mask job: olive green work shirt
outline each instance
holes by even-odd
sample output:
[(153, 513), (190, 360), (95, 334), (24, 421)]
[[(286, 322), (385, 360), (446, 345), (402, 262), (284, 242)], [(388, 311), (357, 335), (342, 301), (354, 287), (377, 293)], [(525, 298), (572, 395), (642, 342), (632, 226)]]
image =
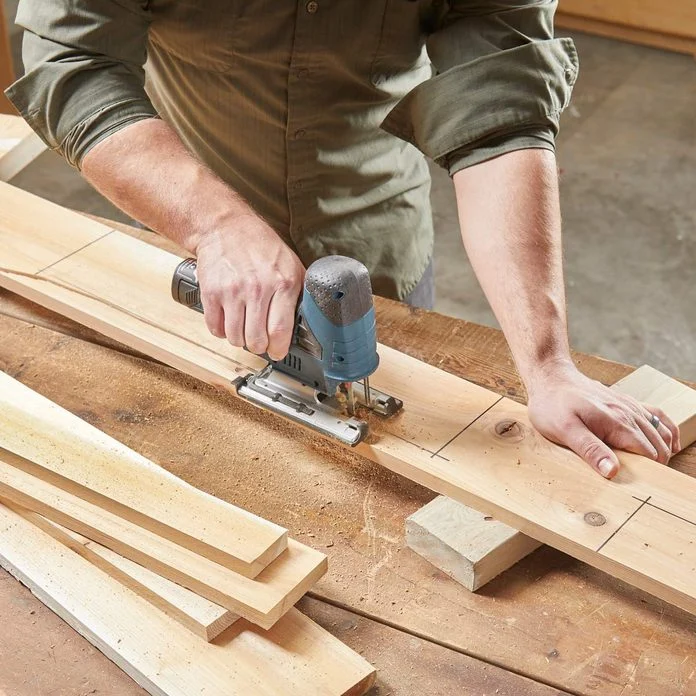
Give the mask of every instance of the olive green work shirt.
[(307, 264), (326, 254), (344, 254), (361, 260), (369, 268), (375, 293), (401, 299), (417, 284), (432, 255), (433, 235), (426, 156), (453, 172), (506, 152), (526, 148), (553, 148), (560, 113), (568, 103), (579, 65), (572, 39), (553, 39), (553, 0), (218, 0), (20, 0), (17, 23), (25, 29), (23, 51), (26, 73), (5, 93), (46, 143), (77, 167), (93, 145), (136, 120), (159, 116), (173, 126), (189, 148), (227, 183), (244, 196)]

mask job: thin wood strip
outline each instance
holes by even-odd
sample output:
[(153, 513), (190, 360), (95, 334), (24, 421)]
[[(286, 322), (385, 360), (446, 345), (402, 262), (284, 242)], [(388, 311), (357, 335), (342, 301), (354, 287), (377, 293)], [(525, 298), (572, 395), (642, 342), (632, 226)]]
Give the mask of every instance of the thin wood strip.
[(0, 445), (34, 464), (33, 473), (142, 527), (156, 533), (249, 577), (255, 577), (287, 547), (287, 530), (259, 517), (196, 489), (79, 418), (0, 371)]
[[(357, 452), (436, 491), (470, 505), (538, 539), (696, 613), (696, 580), (690, 597), (668, 582), (652, 584), (650, 565), (640, 569), (626, 567), (597, 551), (635, 512), (647, 493), (659, 500), (662, 507), (676, 513), (694, 506), (696, 482), (653, 461), (622, 454), (623, 472), (611, 482), (602, 479), (575, 455), (543, 439), (530, 425), (524, 407), (380, 345), (381, 366), (371, 380), (375, 387), (406, 400), (403, 414), (390, 421), (371, 418), (372, 438), (358, 447)], [(177, 258), (145, 245), (134, 247), (135, 240), (123, 241), (116, 232), (54, 265), (42, 280), (0, 270), (2, 285), (202, 379), (229, 387), (228, 375), (250, 360), (249, 356), (207, 336), (203, 318), (171, 301), (169, 286)], [(0, 202), (6, 201), (24, 212), (21, 231), (0, 219), (0, 266), (7, 268), (27, 267), (31, 260), (16, 247), (18, 231), (31, 239), (32, 254), (39, 253), (33, 239), (42, 235), (41, 222), (56, 206), (0, 185)], [(605, 523), (594, 527), (585, 520), (588, 512), (604, 515)], [(170, 325), (188, 339), (186, 343), (172, 341)], [(438, 385), (435, 413), (430, 407), (433, 382)], [(70, 242), (70, 227), (62, 230), (64, 248)], [(674, 548), (671, 562), (680, 565), (679, 548)], [(119, 248), (130, 264), (120, 263)], [(98, 235), (104, 228), (98, 224), (91, 233)], [(157, 331), (158, 319), (165, 329)]]
[(84, 536), (70, 530), (24, 508), (7, 505), (15, 512), (120, 582), (131, 590), (205, 640), (211, 641), (241, 617), (234, 613), (201, 597), (180, 585), (170, 581), (140, 565)]
[(208, 599), (266, 629), (272, 627), (314, 584), (326, 572), (327, 562), (325, 555), (293, 540), (289, 541), (287, 550), (254, 579), (250, 579), (117, 516), (104, 509), (28, 473), (21, 458), (0, 448), (0, 499), (28, 509), (93, 540)]
[(4, 506), (0, 506), (0, 565), (29, 588), (37, 597), (127, 673), (153, 696), (210, 696), (214, 694), (231, 696), (361, 696), (374, 682), (375, 670), (361, 657), (294, 608), (269, 631), (264, 631), (243, 620), (238, 621), (211, 643), (204, 641), (53, 538)]

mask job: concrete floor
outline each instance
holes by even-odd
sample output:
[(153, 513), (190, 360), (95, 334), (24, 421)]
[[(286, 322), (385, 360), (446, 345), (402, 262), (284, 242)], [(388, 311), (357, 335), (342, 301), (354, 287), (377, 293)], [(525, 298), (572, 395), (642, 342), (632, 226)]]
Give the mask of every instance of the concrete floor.
[[(582, 67), (572, 105), (564, 116), (558, 146), (564, 226), (564, 241), (571, 341), (575, 349), (632, 364), (646, 363), (684, 379), (696, 380), (696, 67), (694, 58), (575, 33)], [(497, 325), (462, 250), (451, 183), (444, 171), (434, 169), (432, 194), (436, 228), (437, 311), (489, 325)], [(47, 152), (11, 183), (67, 206), (108, 217), (127, 220), (58, 157)], [(18, 67), (20, 35), (15, 26), (11, 30)], [(14, 18), (17, 0), (5, 0), (10, 21)]]

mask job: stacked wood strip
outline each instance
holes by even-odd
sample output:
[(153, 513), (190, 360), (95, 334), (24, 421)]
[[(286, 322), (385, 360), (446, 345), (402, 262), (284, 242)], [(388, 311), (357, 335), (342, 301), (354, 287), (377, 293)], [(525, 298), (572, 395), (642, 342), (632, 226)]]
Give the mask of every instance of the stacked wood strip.
[(37, 527), (41, 529), (130, 589), (207, 641), (211, 641), (240, 618), (238, 615), (201, 597), (193, 592), (165, 578), (97, 543), (90, 539), (50, 521), (43, 517), (24, 508), (14, 506), (12, 509)]
[(208, 696), (215, 693), (231, 696), (359, 696), (367, 691), (374, 681), (375, 670), (360, 656), (295, 609), (291, 609), (271, 630), (265, 631), (240, 618), (211, 643), (206, 642), (118, 581), (7, 507), (0, 505), (0, 564), (28, 587), (36, 596), (126, 672), (153, 696)]
[(255, 577), (287, 548), (287, 530), (281, 527), (193, 487), (7, 375), (0, 372), (0, 445), (20, 457), (28, 465), (34, 465), (31, 473), (100, 508), (249, 578)]

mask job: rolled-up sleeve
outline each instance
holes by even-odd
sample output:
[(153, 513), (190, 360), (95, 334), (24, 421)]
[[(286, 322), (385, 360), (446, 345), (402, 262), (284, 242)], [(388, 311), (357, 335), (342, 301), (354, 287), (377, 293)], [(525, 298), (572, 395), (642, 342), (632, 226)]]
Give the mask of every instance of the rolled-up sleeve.
[(554, 149), (560, 114), (568, 104), (578, 70), (578, 59), (573, 41), (569, 38), (553, 39), (553, 18), (558, 0), (464, 0), (460, 2), (453, 1), (440, 15), (427, 41), (427, 49), (434, 68), (434, 76), (419, 85), (399, 101), (383, 122), (382, 127), (394, 135), (412, 143), (451, 173), (510, 151), (529, 148)]
[(157, 112), (146, 95), (144, 67), (147, 51), (147, 35), (150, 19), (147, 0), (20, 0), (16, 23), (24, 28), (23, 49), (25, 75), (12, 85), (5, 93), (21, 114), (49, 147), (59, 152), (74, 166), (79, 167), (84, 156), (93, 146), (121, 128), (135, 121), (156, 116)]

